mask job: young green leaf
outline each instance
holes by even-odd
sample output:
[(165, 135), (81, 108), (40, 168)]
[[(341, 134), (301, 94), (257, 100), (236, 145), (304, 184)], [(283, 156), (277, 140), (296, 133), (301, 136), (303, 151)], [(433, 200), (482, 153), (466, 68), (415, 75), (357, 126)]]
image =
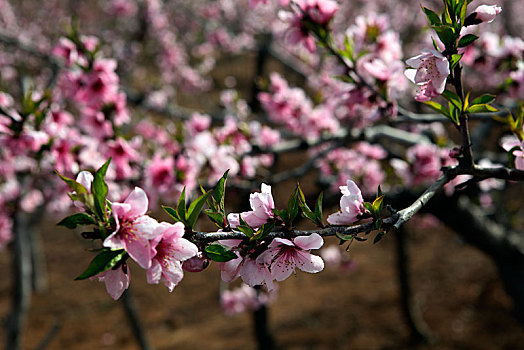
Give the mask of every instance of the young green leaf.
[(125, 250), (122, 249), (118, 250), (107, 250), (103, 251), (94, 258), (91, 262), (86, 270), (79, 276), (74, 279), (76, 280), (82, 280), (96, 275), (106, 271), (114, 267), (124, 258), (127, 253)]
[(224, 215), (211, 209), (205, 209), (204, 212), (209, 218), (212, 221), (220, 228), (225, 229), (227, 225), (227, 223), (226, 219)]
[(187, 212), (187, 225), (192, 229), (193, 229), (199, 216), (202, 209), (205, 204), (210, 192), (208, 192), (204, 194), (195, 199), (190, 205)]
[(179, 216), (177, 211), (173, 208), (166, 206), (162, 206), (163, 209), (177, 222), (182, 222), (181, 218)]
[(205, 253), (208, 258), (214, 261), (219, 262), (226, 262), (237, 258), (237, 255), (233, 252), (229, 250), (228, 250), (223, 246), (219, 244), (211, 244), (205, 248)]
[(352, 240), (355, 236), (351, 234), (346, 234), (338, 232), (336, 232), (336, 236), (341, 240), (343, 241), (347, 241)]
[(440, 104), (436, 102), (432, 101), (425, 101), (424, 104), (434, 110), (446, 117), (451, 118), (449, 110)]
[(441, 24), (441, 22), (439, 16), (433, 11), (427, 8), (422, 6), (422, 8), (427, 18), (430, 25), (431, 26), (437, 26)]
[(321, 226), (322, 227), (324, 226), (322, 216), (323, 216), (322, 211), (323, 192), (322, 191), (319, 195), (315, 204), (315, 210), (317, 225)]
[(376, 198), (372, 204), (373, 211), (372, 212), (378, 215), (382, 209), (383, 205), (383, 203), (384, 195), (380, 196), (381, 197)]
[(218, 205), (221, 212), (224, 212), (225, 204), (224, 206), (225, 197), (225, 193), (227, 177), (229, 172), (229, 168), (218, 181), (214, 191), (214, 199), (217, 204)]
[(105, 181), (105, 177), (111, 158), (110, 158), (95, 172), (93, 181), (91, 185), (91, 192), (94, 197), (94, 206), (95, 212), (100, 219), (105, 221), (106, 217), (106, 198), (108, 191), (108, 187)]
[(488, 94), (484, 94), (480, 96), (471, 101), (471, 106), (479, 104), (490, 104), (495, 101), (496, 97), (495, 95)]
[(457, 109), (462, 110), (462, 102), (459, 96), (453, 92), (449, 90), (444, 90), (442, 94), (444, 98), (454, 105)]
[(378, 232), (373, 241), (374, 244), (378, 243), (386, 234), (386, 232)]
[(83, 194), (88, 193), (87, 189), (81, 184), (76, 181), (65, 176), (61, 174), (56, 170), (55, 169), (55, 173), (70, 187), (72, 191), (76, 192), (78, 194)]
[(80, 225), (89, 225), (96, 224), (96, 222), (93, 217), (85, 213), (76, 213), (61, 220), (57, 225), (62, 226), (64, 226), (70, 229), (73, 229)]
[(251, 238), (251, 240), (259, 240), (263, 239), (269, 235), (269, 233), (271, 233), (275, 226), (275, 224), (274, 222), (270, 222), (262, 225), (257, 231)]
[(469, 45), (479, 38), (478, 36), (471, 34), (467, 34), (465, 35), (459, 39), (458, 43), (458, 47), (461, 48), (465, 47)]
[(186, 224), (187, 219), (186, 214), (186, 205), (185, 201), (186, 193), (186, 187), (184, 186), (183, 190), (179, 198), (177, 206), (177, 210), (178, 216), (183, 223)]
[(481, 113), (496, 112), (499, 110), (498, 109), (494, 107), (487, 104), (475, 104), (477, 105), (473, 105), (468, 108), (467, 113)]

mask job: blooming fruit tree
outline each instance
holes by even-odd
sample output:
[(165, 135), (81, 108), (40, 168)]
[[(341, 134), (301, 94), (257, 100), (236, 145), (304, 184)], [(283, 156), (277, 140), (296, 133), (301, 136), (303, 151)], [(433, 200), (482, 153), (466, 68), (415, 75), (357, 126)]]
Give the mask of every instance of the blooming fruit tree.
[[(73, 20), (66, 34), (52, 42), (46, 39), (47, 26), (28, 36), (40, 39), (42, 48), (0, 31), (0, 41), (16, 50), (0, 60), (3, 78), (0, 96), (0, 247), (20, 238), (16, 231), (22, 215), (33, 215), (43, 208), (60, 215), (70, 210), (69, 198), (74, 202), (75, 213), (62, 219), (58, 224), (81, 232), (83, 238), (97, 242), (93, 260), (77, 278), (103, 281), (110, 296), (117, 300), (130, 285), (131, 261), (146, 270), (148, 284), (163, 283), (171, 292), (182, 281), (185, 271), (199, 272), (215, 261), (225, 283), (240, 278), (246, 285), (271, 291), (298, 270), (313, 274), (324, 270), (324, 260), (315, 251), (324, 246), (324, 237), (333, 236), (346, 245), (372, 237), (375, 243), (404, 224), (425, 207), (450, 225), (446, 208), (471, 214), (474, 206), (490, 211), (497, 196), (491, 194), (512, 182), (524, 181), (524, 106), (524, 40), (488, 31), (502, 7), (483, 4), (472, 10), (468, 0), (443, 0), (439, 10), (424, 7), (413, 27), (429, 26), (430, 31), (410, 35), (416, 41), (405, 44), (408, 50), (415, 48), (420, 53), (404, 61), (401, 32), (418, 32), (370, 9), (371, 2), (362, 3), (363, 14), (352, 20), (358, 5), (330, 0), (179, 2), (112, 0), (102, 10), (121, 21), (98, 36), (83, 35)], [(258, 48), (258, 69), (251, 102), (245, 100), (233, 77), (224, 78), (227, 89), (220, 93), (220, 110), (207, 114), (176, 103), (209, 90), (213, 80), (208, 77), (222, 57)], [(324, 196), (321, 192), (312, 203), (298, 184), (290, 193), (286, 207), (276, 207), (271, 186), (301, 177), (313, 169), (318, 169), (318, 183), (340, 207), (324, 216)], [(33, 81), (9, 92), (3, 86), (13, 86), (17, 76), (17, 52), (29, 53), (52, 67)], [(501, 248), (492, 250), (470, 236), (466, 238), (494, 257), (503, 270), (524, 255), (524, 244), (508, 236), (513, 230), (497, 242)], [(223, 303), (231, 311), (259, 307), (273, 298), (241, 287), (239, 303), (233, 294), (224, 293)], [(308, 90), (295, 86), (275, 71), (264, 78), (263, 62), (269, 54), (308, 80)], [(249, 195), (250, 210), (235, 213), (227, 212), (226, 195), (230, 190)], [(503, 157), (493, 156), (493, 145), (482, 147), (493, 121), (500, 123)], [(303, 164), (278, 172), (280, 155), (307, 149)], [(0, 1), (4, 7), (0, 19), (12, 33), (17, 31), (16, 18), (8, 2)], [(399, 15), (412, 11), (413, 4), (380, 4), (381, 11)], [(160, 203), (172, 220), (161, 222), (148, 213)], [(479, 237), (501, 237), (486, 225), (474, 222)], [(509, 279), (505, 284), (522, 312), (524, 301)], [(202, 232), (197, 229), (204, 215), (217, 227), (213, 232)], [(500, 261), (496, 255), (503, 249), (514, 252), (510, 260)], [(314, 230), (298, 230), (299, 220), (304, 218)], [(463, 209), (456, 199), (465, 193), (470, 203)], [(416, 113), (412, 111), (411, 88), (415, 88)], [(431, 207), (431, 200), (448, 204)], [(208, 98), (197, 101), (205, 106)], [(118, 39), (120, 33), (130, 41)]]

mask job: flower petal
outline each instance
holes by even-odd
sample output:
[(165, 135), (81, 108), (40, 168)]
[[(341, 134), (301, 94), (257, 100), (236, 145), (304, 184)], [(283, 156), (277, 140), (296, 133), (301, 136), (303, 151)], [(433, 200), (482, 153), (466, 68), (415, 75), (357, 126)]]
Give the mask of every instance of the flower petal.
[(318, 273), (324, 269), (324, 263), (321, 257), (302, 251), (298, 251), (294, 258), (296, 266), (301, 270), (305, 272), (314, 273)]
[(295, 238), (294, 241), (295, 245), (300, 248), (305, 250), (318, 249), (322, 246), (324, 242), (322, 237), (318, 234), (314, 233), (308, 236), (300, 236)]
[(148, 199), (146, 194), (140, 187), (136, 187), (129, 195), (124, 202), (130, 205), (131, 209), (129, 215), (135, 217), (143, 215), (147, 212), (148, 206)]

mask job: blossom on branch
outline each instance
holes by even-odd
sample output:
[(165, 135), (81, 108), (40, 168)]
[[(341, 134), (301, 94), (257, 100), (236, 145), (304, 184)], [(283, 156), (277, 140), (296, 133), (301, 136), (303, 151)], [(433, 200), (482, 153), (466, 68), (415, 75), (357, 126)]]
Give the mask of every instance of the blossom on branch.
[(341, 210), (335, 213), (330, 215), (327, 219), (328, 223), (332, 225), (348, 225), (353, 223), (358, 220), (358, 215), (362, 213), (362, 208), (363, 198), (360, 190), (356, 184), (352, 180), (347, 180), (347, 186), (340, 186), (340, 190), (342, 194), (342, 199), (341, 197), (340, 204)]
[(141, 267), (146, 269), (150, 268), (155, 251), (149, 240), (154, 238), (159, 232), (156, 230), (160, 224), (156, 220), (146, 215), (148, 204), (148, 199), (144, 191), (136, 186), (123, 203), (112, 203), (112, 211), (116, 226), (115, 231), (104, 240), (103, 246), (114, 250), (121, 249), (125, 249), (128, 253)]
[(421, 54), (411, 58), (405, 62), (413, 69), (407, 69), (405, 72), (405, 76), (414, 83), (419, 86), (419, 90), (415, 99), (420, 102), (424, 102), (428, 101), (432, 98), (442, 94), (445, 88), (447, 78), (450, 73), (448, 60), (439, 52), (433, 49), (424, 49)]
[(110, 269), (94, 277), (95, 278), (97, 277), (100, 282), (105, 282), (106, 290), (111, 297), (115, 300), (119, 299), (123, 292), (129, 287), (130, 280), (130, 276), (129, 269), (125, 263), (114, 269)]
[(184, 226), (180, 221), (173, 225), (163, 222), (161, 222), (155, 231), (156, 237), (151, 241), (151, 245), (155, 247), (154, 250), (156, 253), (152, 260), (151, 266), (147, 271), (147, 279), (149, 284), (156, 284), (161, 280), (169, 289), (171, 293), (174, 288), (183, 278), (182, 262), (195, 256), (198, 252), (197, 246), (186, 239), (182, 238), (184, 234)]
[(480, 21), (480, 23), (486, 22), (484, 23), (492, 23), (495, 18), (502, 10), (501, 7), (494, 5), (481, 5), (476, 8), (474, 12), (475, 16), (474, 20), (479, 21)]
[(322, 238), (318, 233), (314, 233), (309, 236), (299, 236), (294, 238), (293, 241), (281, 238), (276, 238), (269, 244), (268, 249), (258, 256), (256, 262), (264, 265), (269, 268), (272, 278), (278, 281), (282, 281), (288, 278), (291, 274), (295, 272), (296, 267), (305, 272), (316, 273), (322, 271), (324, 267), (324, 263), (321, 257), (309, 253), (311, 249), (319, 249), (324, 243)]
[[(261, 226), (274, 216), (272, 209), (275, 209), (274, 201), (271, 192), (271, 186), (263, 183), (261, 186), (261, 193), (252, 193), (250, 196), (250, 205), (253, 210), (252, 211), (244, 212), (240, 214), (243, 220), (245, 220), (247, 224), (253, 228), (257, 228)], [(234, 228), (240, 224), (239, 214), (230, 213), (227, 218), (230, 225)]]

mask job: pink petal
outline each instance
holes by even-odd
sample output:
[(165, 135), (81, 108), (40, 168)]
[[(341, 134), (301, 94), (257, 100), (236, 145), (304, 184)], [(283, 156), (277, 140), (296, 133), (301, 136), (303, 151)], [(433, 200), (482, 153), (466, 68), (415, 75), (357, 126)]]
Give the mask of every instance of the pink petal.
[(302, 251), (298, 251), (294, 258), (296, 266), (300, 269), (305, 272), (314, 273), (318, 273), (324, 269), (324, 263), (321, 257)]
[(182, 261), (186, 260), (198, 254), (198, 248), (196, 245), (189, 241), (183, 238), (179, 238), (176, 243), (175, 248), (176, 249), (172, 252), (174, 260)]
[(253, 260), (248, 258), (244, 262), (240, 271), (241, 278), (246, 284), (252, 287), (257, 285), (261, 285), (265, 279), (265, 269), (267, 272), (267, 269)]
[(105, 272), (104, 281), (106, 286), (106, 290), (111, 297), (116, 300), (121, 296), (125, 289), (129, 288), (129, 282), (130, 280), (129, 269), (127, 274), (123, 272), (121, 267), (114, 270), (109, 270)]
[(183, 272), (182, 267), (179, 261), (169, 260), (167, 260), (167, 262), (163, 270), (163, 275), (167, 281), (174, 285), (172, 286), (166, 284), (170, 290), (171, 291), (173, 290), (174, 286), (176, 286), (183, 278)]
[(223, 263), (219, 263), (219, 267), (221, 270), (221, 279), (225, 282), (231, 282), (238, 278), (241, 265), (241, 263), (243, 259), (239, 257), (239, 258), (231, 260), (227, 262)]
[(137, 218), (133, 223), (134, 229), (137, 233), (143, 236), (148, 239), (155, 238), (158, 233), (158, 229), (159, 223), (154, 219), (146, 215), (144, 215)]
[(152, 262), (151, 266), (147, 271), (147, 283), (152, 284), (158, 284), (162, 275), (162, 268), (158, 260), (154, 259)]
[(105, 247), (109, 248), (113, 250), (121, 249), (125, 249), (125, 245), (122, 239), (117, 235), (117, 231), (115, 231), (104, 240), (103, 245)]
[(129, 216), (135, 217), (143, 215), (147, 212), (148, 206), (148, 199), (146, 194), (140, 187), (136, 187), (129, 195), (126, 199), (124, 203), (130, 204), (131, 208), (129, 212)]
[(295, 238), (294, 241), (295, 245), (300, 248), (305, 250), (318, 249), (322, 246), (324, 242), (322, 237), (318, 234), (314, 233), (309, 236), (300, 236)]
[(271, 248), (263, 252), (257, 257), (256, 262), (259, 264), (271, 265), (272, 262), (274, 258), (278, 253), (280, 250), (277, 248)]
[(269, 248), (273, 248), (277, 247), (282, 244), (285, 245), (293, 247), (295, 245), (290, 240), (281, 238), (276, 238), (269, 244)]
[(295, 270), (295, 264), (287, 259), (283, 254), (282, 256), (278, 257), (271, 266), (271, 273), (272, 277), (278, 281), (282, 281), (288, 278)]
[(147, 269), (151, 266), (152, 252), (150, 245), (148, 240), (142, 237), (135, 235), (130, 234), (129, 238), (125, 240), (125, 248), (128, 253), (142, 268)]

